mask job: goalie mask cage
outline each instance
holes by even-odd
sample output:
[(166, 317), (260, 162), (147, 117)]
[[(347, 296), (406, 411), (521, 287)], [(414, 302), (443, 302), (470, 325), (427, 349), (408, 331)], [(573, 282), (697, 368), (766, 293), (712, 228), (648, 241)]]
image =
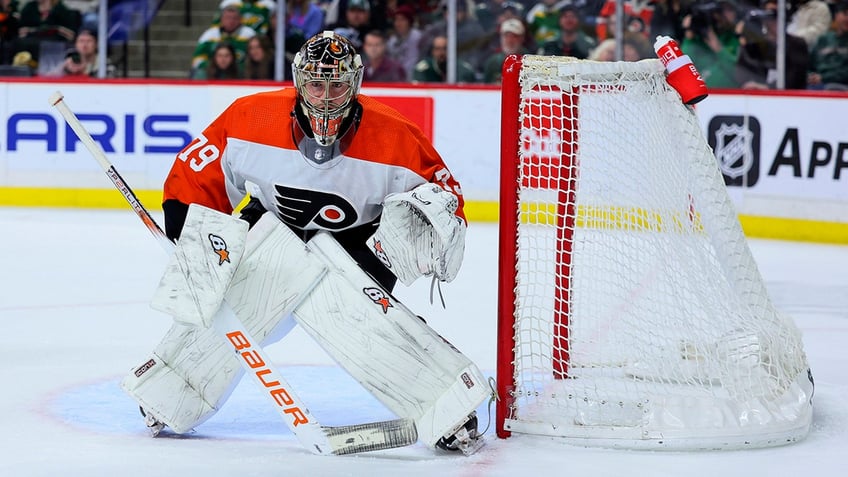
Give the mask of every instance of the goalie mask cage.
[(812, 417), (812, 383), (799, 332), (790, 318), (775, 310), (751, 254), (712, 153), (703, 136), (695, 114), (666, 83), (662, 65), (656, 59), (637, 62), (590, 62), (567, 57), (509, 56), (503, 65), (501, 166), (497, 434), (504, 438), (515, 432), (565, 437), (568, 442), (592, 446), (686, 450), (773, 446), (796, 441), (807, 435)]

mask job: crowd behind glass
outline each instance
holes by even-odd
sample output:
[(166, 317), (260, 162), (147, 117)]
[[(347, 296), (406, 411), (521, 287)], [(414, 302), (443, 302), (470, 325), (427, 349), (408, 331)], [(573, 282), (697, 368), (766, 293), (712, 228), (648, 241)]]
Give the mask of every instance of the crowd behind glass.
[[(199, 80), (290, 79), (290, 61), (306, 39), (321, 31), (330, 29), (349, 38), (361, 53), (366, 67), (363, 82), (443, 82), (499, 84), (502, 60), (509, 54), (563, 55), (599, 61), (654, 59), (653, 40), (660, 34), (677, 39), (684, 53), (689, 54), (709, 88), (848, 90), (848, 0), (719, 0), (715, 1), (665, 0), (459, 0), (449, 4), (444, 0), (288, 0), (282, 16), (273, 0), (223, 0), (198, 41), (192, 57), (186, 59), (186, 77)], [(105, 74), (97, 71), (97, 0), (0, 0), (0, 68), (45, 76), (114, 77), (114, 67)], [(135, 0), (109, 0), (110, 6)], [(286, 19), (278, 36), (278, 18)], [(447, 59), (456, 58), (449, 68)], [(281, 59), (284, 67), (275, 68)]]

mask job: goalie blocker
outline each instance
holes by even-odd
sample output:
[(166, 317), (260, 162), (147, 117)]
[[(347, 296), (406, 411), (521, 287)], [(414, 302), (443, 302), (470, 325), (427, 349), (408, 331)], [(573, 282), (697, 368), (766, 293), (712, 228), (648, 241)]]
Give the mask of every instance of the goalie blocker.
[[(373, 395), (401, 418), (414, 419), (420, 441), (431, 447), (459, 438), (448, 446), (470, 454), (482, 444), (477, 435), (474, 410), (492, 394), (487, 382), (474, 364), (368, 276), (330, 235), (322, 232), (305, 244), (271, 214), (265, 214), (248, 234), (242, 260), (226, 288), (225, 298), (246, 328), (265, 344), (281, 338), (293, 325), (290, 315), (347, 371)], [(209, 418), (224, 403), (241, 374), (236, 356), (202, 326), (212, 320), (206, 314), (216, 298), (202, 296), (208, 288), (198, 289), (197, 284), (217, 283), (207, 290), (221, 290), (220, 275), (213, 280), (200, 280), (193, 274), (208, 273), (206, 266), (191, 267), (192, 261), (183, 259), (178, 266), (169, 266), (154, 299), (154, 307), (173, 314), (176, 322), (153, 354), (123, 380), (122, 387), (159, 421), (182, 434)], [(192, 205), (190, 214), (227, 215)], [(186, 224), (213, 224), (215, 220), (187, 220)], [(471, 415), (475, 429), (464, 429)], [(173, 274), (185, 274), (185, 279), (174, 279)], [(313, 279), (302, 280), (304, 270)], [(205, 230), (196, 235), (209, 236)], [(191, 288), (177, 292), (180, 287)]]

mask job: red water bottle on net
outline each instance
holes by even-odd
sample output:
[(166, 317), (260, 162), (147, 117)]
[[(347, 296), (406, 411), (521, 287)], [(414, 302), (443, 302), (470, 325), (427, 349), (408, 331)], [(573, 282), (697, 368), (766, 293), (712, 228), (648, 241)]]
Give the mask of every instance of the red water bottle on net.
[(667, 81), (680, 95), (685, 104), (694, 105), (707, 97), (707, 86), (688, 55), (683, 54), (677, 42), (669, 36), (657, 36), (654, 46), (655, 52), (667, 70)]

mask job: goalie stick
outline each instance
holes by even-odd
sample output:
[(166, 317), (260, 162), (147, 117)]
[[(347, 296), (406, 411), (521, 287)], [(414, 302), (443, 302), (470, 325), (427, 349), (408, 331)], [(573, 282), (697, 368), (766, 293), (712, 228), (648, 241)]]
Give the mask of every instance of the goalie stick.
[[(246, 372), (270, 400), (290, 430), (304, 446), (314, 453), (323, 455), (332, 454), (339, 455), (387, 449), (411, 445), (417, 441), (418, 435), (414, 420), (409, 418), (342, 426), (321, 426), (282, 375), (271, 365), (259, 343), (248, 332), (225, 300), (213, 319), (212, 326), (227, 343), (232, 346)], [(61, 92), (57, 91), (50, 96), (49, 101), (63, 117), (148, 229), (167, 252), (172, 253), (174, 245), (108, 159), (105, 154), (67, 105)]]

